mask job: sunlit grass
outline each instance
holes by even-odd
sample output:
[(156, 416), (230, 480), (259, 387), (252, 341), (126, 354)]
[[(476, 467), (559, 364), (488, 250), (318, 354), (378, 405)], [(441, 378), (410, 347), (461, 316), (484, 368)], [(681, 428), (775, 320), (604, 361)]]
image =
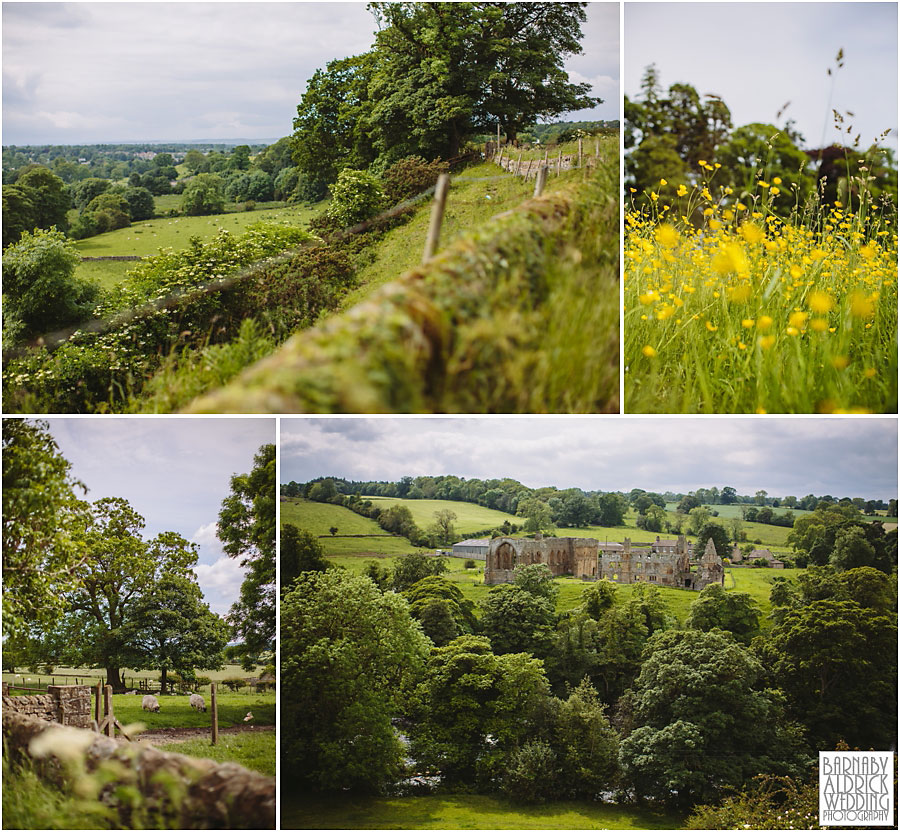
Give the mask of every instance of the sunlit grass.
[(215, 746), (211, 745), (210, 739), (206, 737), (168, 743), (155, 746), (162, 751), (180, 753), (188, 756), (215, 760), (219, 762), (233, 762), (268, 776), (275, 776), (276, 739), (274, 730), (247, 732), (232, 734), (220, 734)]
[(853, 179), (862, 201), (855, 213), (840, 203), (805, 210), (799, 205), (786, 217), (773, 208), (781, 179), (758, 179), (754, 193), (737, 194), (713, 184), (715, 168), (705, 162), (698, 185), (678, 183), (674, 200), (659, 199), (666, 180), (650, 196), (648, 206), (626, 214), (625, 267), (625, 395), (627, 412), (864, 413), (897, 411), (897, 250), (896, 217), (893, 206), (874, 206), (867, 197), (865, 178)]

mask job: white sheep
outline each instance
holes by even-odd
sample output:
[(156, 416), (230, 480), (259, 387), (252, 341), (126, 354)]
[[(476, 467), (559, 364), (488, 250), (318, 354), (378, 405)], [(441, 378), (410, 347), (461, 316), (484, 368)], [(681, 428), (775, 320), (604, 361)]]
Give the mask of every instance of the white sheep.
[(206, 712), (206, 707), (205, 702), (203, 696), (193, 692), (190, 696), (190, 706), (196, 709), (201, 712)]
[(143, 696), (141, 709), (153, 712), (160, 712), (160, 706), (157, 698), (153, 695), (148, 694)]

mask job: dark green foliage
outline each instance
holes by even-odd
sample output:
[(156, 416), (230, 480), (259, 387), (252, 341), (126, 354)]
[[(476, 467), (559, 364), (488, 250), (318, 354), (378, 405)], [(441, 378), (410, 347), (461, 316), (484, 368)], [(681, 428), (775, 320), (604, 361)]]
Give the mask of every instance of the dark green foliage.
[(4, 249), (12, 243), (18, 241), (23, 233), (31, 233), (37, 225), (35, 207), (26, 189), (16, 184), (10, 184), (2, 186), (2, 245)]
[(222, 541), (223, 549), (230, 557), (238, 559), (246, 571), (241, 587), (240, 598), (231, 608), (229, 618), (235, 633), (243, 639), (246, 659), (254, 659), (261, 651), (274, 650), (276, 619), (276, 479), (275, 474), (276, 458), (275, 445), (262, 445), (255, 456), (253, 468), (248, 474), (235, 474), (231, 479), (231, 493), (223, 500), (217, 526), (217, 536)]
[(25, 191), (34, 209), (33, 216), (35, 227), (45, 229), (54, 227), (64, 232), (68, 227), (67, 213), (71, 205), (70, 197), (64, 181), (43, 166), (35, 166), (28, 169), (18, 177), (16, 184)]
[(477, 626), (473, 602), (466, 599), (456, 585), (437, 575), (431, 575), (416, 582), (402, 592), (410, 604), (410, 613), (422, 623), (423, 630), (437, 646), (443, 646), (457, 636), (474, 633)]
[(748, 645), (759, 632), (759, 621), (761, 613), (758, 606), (748, 593), (726, 592), (720, 584), (711, 584), (702, 590), (696, 600), (692, 603), (689, 615), (685, 623), (688, 628), (707, 632), (716, 628), (730, 632), (738, 642)]
[[(220, 177), (214, 174), (197, 174), (186, 186), (182, 197), (181, 208), (183, 214), (190, 216), (206, 215), (223, 213), (225, 199), (223, 190), (224, 182)], [(151, 187), (151, 191), (155, 193)]]
[(619, 526), (624, 524), (624, 519), (628, 509), (628, 504), (624, 497), (615, 493), (602, 494), (598, 499), (599, 513), (597, 522), (603, 526)]
[(364, 171), (346, 168), (338, 174), (336, 183), (331, 187), (332, 198), (325, 212), (326, 216), (340, 228), (352, 226), (375, 216), (384, 204), (384, 195), (379, 181), (372, 175)]
[(280, 576), (282, 593), (290, 588), (293, 582), (301, 573), (310, 571), (323, 572), (328, 566), (322, 546), (316, 537), (306, 530), (291, 524), (285, 524), (280, 530)]
[(92, 304), (98, 293), (98, 288), (75, 277), (75, 268), (81, 258), (61, 231), (35, 229), (33, 234), (24, 233), (20, 240), (5, 250), (2, 264), (4, 303), (3, 314), (5, 331), (12, 332), (13, 321), (18, 322), (24, 333), (37, 333), (72, 323), (88, 315)]
[(537, 597), (545, 599), (555, 607), (559, 592), (559, 587), (554, 582), (552, 573), (546, 564), (531, 564), (529, 565), (517, 565), (514, 571), (514, 582), (516, 586)]
[(70, 191), (73, 205), (79, 212), (83, 212), (87, 206), (93, 199), (109, 190), (112, 183), (108, 180), (95, 177), (90, 177), (75, 184), (70, 187)]
[(385, 170), (381, 178), (386, 196), (391, 203), (396, 203), (416, 195), (435, 185), (440, 173), (446, 172), (450, 169), (447, 163), (438, 159), (428, 162), (420, 156), (409, 156), (396, 162)]
[(412, 721), (409, 732), (411, 754), (422, 766), (440, 770), (447, 784), (474, 784), (478, 778), (485, 788), (493, 789), (497, 778), (506, 770), (510, 753), (528, 739), (533, 721), (547, 699), (547, 683), (539, 661), (523, 654), (495, 656), (486, 637), (462, 636), (445, 647), (434, 648), (428, 661), (424, 680), (417, 686), (410, 711)]
[(130, 226), (129, 204), (126, 198), (121, 194), (117, 193), (105, 192), (92, 199), (85, 208), (85, 214), (92, 216), (97, 232), (102, 233)]
[(127, 202), (131, 219), (133, 221), (140, 221), (152, 218), (154, 215), (154, 203), (153, 196), (148, 189), (138, 187), (130, 187), (124, 191), (123, 195)]
[[(415, 552), (402, 556), (395, 561), (392, 578), (392, 583), (394, 591), (401, 592), (410, 588), (424, 578), (431, 576), (438, 576), (448, 570), (446, 558), (429, 556), (419, 552)], [(403, 508), (408, 512), (408, 507), (398, 506), (394, 508)], [(381, 512), (383, 517), (385, 512)]]
[(392, 580), (392, 575), (391, 570), (374, 561), (367, 561), (366, 567), (363, 573), (366, 577), (370, 578), (377, 587), (384, 592), (391, 588)]
[[(808, 738), (814, 747), (832, 748), (839, 739), (855, 748), (888, 748), (896, 739), (897, 661), (897, 633), (896, 614), (891, 610), (864, 607), (852, 600), (829, 600), (812, 601), (779, 612), (776, 625), (765, 638), (754, 643), (754, 648), (772, 674), (773, 680), (785, 693), (789, 710), (793, 717), (804, 725)], [(838, 593), (851, 587), (838, 585), (833, 588)]]
[(529, 740), (510, 753), (508, 762), (500, 777), (500, 791), (513, 801), (528, 804), (541, 804), (557, 796), (560, 783), (562, 779), (561, 767), (556, 753), (549, 743), (542, 740)]
[(493, 588), (481, 604), (482, 611), (481, 626), (482, 633), (490, 639), (493, 651), (499, 654), (525, 652), (543, 658), (550, 652), (556, 621), (554, 605), (545, 598), (534, 595), (519, 587), (507, 584)]
[(687, 807), (698, 802), (716, 800), (728, 787), (738, 787), (759, 773), (795, 774), (801, 762), (796, 737), (783, 722), (781, 701), (777, 694), (766, 689), (764, 669), (757, 659), (726, 634), (689, 631), (669, 631), (657, 635), (650, 641), (646, 658), (627, 701), (635, 728), (621, 743), (620, 760), (626, 780), (637, 794), (671, 806)]
[(374, 791), (395, 781), (402, 767), (403, 751), (390, 720), (404, 710), (410, 685), (414, 683), (425, 658), (428, 643), (409, 614), (405, 599), (394, 593), (381, 593), (369, 579), (339, 570), (303, 573), (283, 597), (281, 609), (281, 748), (283, 769), (293, 782), (324, 792)]
[(617, 584), (607, 579), (602, 579), (588, 585), (582, 592), (582, 608), (592, 619), (599, 620), (607, 610), (614, 606), (618, 589)]
[(708, 540), (712, 539), (717, 553), (720, 557), (727, 556), (731, 551), (729, 535), (727, 531), (721, 524), (714, 522), (709, 522), (702, 527), (698, 534), (697, 539), (694, 545), (694, 556), (700, 559), (705, 551)]

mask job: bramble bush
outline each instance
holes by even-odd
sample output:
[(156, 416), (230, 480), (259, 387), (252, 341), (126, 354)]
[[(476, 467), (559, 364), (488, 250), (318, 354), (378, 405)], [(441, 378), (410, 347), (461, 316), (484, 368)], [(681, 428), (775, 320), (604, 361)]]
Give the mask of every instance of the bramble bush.
[(440, 174), (449, 171), (448, 163), (439, 159), (427, 163), (423, 157), (413, 155), (397, 161), (385, 171), (382, 177), (385, 195), (391, 203), (396, 203), (413, 196), (435, 185)]

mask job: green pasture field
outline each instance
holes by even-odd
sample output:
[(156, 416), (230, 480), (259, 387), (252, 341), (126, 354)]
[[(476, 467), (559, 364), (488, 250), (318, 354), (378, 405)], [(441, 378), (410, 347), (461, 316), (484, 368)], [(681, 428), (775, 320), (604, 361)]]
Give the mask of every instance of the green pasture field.
[[(310, 217), (318, 211), (317, 207), (292, 205), (284, 207), (199, 217), (163, 217), (137, 222), (128, 227), (76, 241), (74, 245), (80, 255), (87, 257), (135, 255), (144, 257), (155, 254), (162, 248), (182, 249), (187, 247), (191, 237), (211, 238), (224, 229), (237, 234), (243, 233), (250, 224), (262, 221), (280, 223), (296, 226), (305, 226)], [(100, 262), (80, 263), (76, 269), (76, 276), (94, 280), (107, 288), (126, 278), (127, 271), (135, 266), (133, 262)]]
[[(54, 667), (54, 674), (44, 673), (33, 673), (22, 667), (18, 672), (3, 672), (2, 681), (14, 685), (20, 685), (26, 687), (39, 687), (45, 689), (48, 684), (76, 684), (89, 684), (94, 685), (101, 680), (106, 681), (106, 674), (103, 669), (91, 668)], [(253, 671), (247, 672), (239, 665), (230, 664), (217, 671), (198, 671), (197, 676), (205, 676), (216, 682), (235, 677), (245, 678), (257, 676), (262, 672), (262, 667), (258, 666)], [(158, 684), (159, 671), (133, 671), (125, 668), (122, 672), (127, 687), (136, 687), (140, 684), (139, 680), (146, 679)], [(206, 696), (209, 692), (209, 686), (203, 686), (198, 690)], [(250, 691), (249, 687), (241, 690)]]
[[(456, 239), (475, 230), (484, 222), (499, 213), (516, 207), (534, 194), (534, 179), (527, 180), (508, 174), (495, 164), (485, 162), (473, 165), (451, 176), (451, 184), (441, 230), (439, 251)], [(375, 289), (420, 264), (430, 218), (431, 199), (424, 199), (407, 223), (391, 230), (373, 246), (362, 253), (357, 274), (359, 286), (347, 295), (342, 304), (342, 309), (350, 308), (368, 296)], [(559, 177), (549, 176), (545, 191), (550, 192), (579, 179), (583, 175), (581, 171), (565, 172)]]
[[(742, 504), (714, 505), (704, 504), (703, 507), (711, 511), (717, 511), (719, 516), (713, 519), (724, 520), (742, 516), (741, 511), (751, 508), (761, 509), (761, 506)], [(791, 511), (796, 518), (802, 516), (812, 513), (808, 511), (800, 509), (793, 509), (782, 506), (775, 508), (770, 507), (776, 516), (781, 516)], [(668, 512), (675, 512), (678, 502), (670, 502), (665, 505)]]
[(443, 500), (431, 500), (425, 499), (417, 500), (381, 497), (365, 497), (381, 508), (397, 505), (404, 505), (408, 507), (417, 526), (424, 529), (435, 522), (434, 512), (447, 509), (458, 515), (454, 525), (457, 533), (462, 534), (500, 526), (506, 521), (520, 525), (524, 522), (522, 518), (499, 511), (483, 507), (473, 503)]
[(216, 746), (211, 745), (210, 739), (206, 737), (168, 743), (156, 746), (161, 751), (180, 753), (188, 756), (215, 760), (219, 762), (235, 762), (251, 770), (274, 777), (276, 772), (276, 739), (275, 730), (246, 732), (238, 734), (220, 734)]
[[(375, 521), (361, 516), (342, 506), (311, 501), (300, 498), (293, 498), (280, 504), (282, 527), (288, 522), (317, 536), (327, 556), (383, 557), (407, 554), (418, 549), (402, 537), (387, 534)], [(333, 525), (339, 529), (337, 536), (332, 536), (329, 530)], [(341, 537), (338, 535), (359, 535), (374, 535), (370, 537)]]
[[(208, 691), (202, 691), (208, 710), (204, 713), (191, 708), (188, 695), (157, 696), (161, 709), (157, 714), (141, 708), (142, 695), (117, 694), (113, 696), (113, 707), (116, 718), (125, 726), (136, 723), (142, 723), (148, 731), (166, 728), (205, 728), (211, 725), (210, 698)], [(245, 725), (244, 718), (249, 711), (253, 713), (253, 725), (274, 725), (276, 721), (275, 698), (274, 691), (262, 694), (234, 693), (221, 691), (216, 694), (219, 728)]]
[(313, 798), (287, 791), (282, 794), (281, 828), (288, 829), (675, 829), (682, 826), (683, 821), (679, 816), (652, 812), (648, 810), (586, 802), (556, 802), (540, 806), (523, 807), (497, 797), (481, 795), (435, 795), (389, 798), (356, 798), (343, 796), (329, 800), (317, 797)]

